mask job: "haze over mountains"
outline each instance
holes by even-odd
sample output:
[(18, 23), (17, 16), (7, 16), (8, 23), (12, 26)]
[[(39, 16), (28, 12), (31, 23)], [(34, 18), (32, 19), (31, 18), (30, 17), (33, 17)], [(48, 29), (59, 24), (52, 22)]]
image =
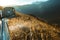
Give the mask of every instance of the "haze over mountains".
[(42, 18), (48, 22), (48, 23), (55, 24), (60, 24), (60, 0), (50, 0), (46, 2), (36, 2), (32, 4), (21, 6), (15, 6), (13, 7), (17, 10), (16, 11), (25, 13), (26, 14), (30, 14), (40, 18)]

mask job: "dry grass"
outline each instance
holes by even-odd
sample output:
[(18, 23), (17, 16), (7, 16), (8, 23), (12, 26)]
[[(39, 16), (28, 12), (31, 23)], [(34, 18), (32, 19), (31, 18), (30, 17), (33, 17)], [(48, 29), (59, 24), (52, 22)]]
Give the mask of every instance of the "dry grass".
[(8, 26), (10, 34), (10, 40), (60, 40), (60, 32), (58, 28), (57, 30), (54, 26), (48, 25), (48, 24), (43, 22), (32, 16), (23, 14), (19, 14), (18, 16), (17, 14), (15, 18), (11, 18), (7, 20), (10, 20), (8, 22)]

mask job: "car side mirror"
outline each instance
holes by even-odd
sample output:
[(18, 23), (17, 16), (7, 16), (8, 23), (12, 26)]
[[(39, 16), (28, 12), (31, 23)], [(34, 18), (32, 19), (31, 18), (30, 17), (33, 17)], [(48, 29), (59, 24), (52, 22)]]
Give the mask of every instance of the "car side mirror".
[(6, 16), (6, 18), (15, 16), (15, 9), (12, 7), (5, 7), (2, 11), (2, 18), (5, 18)]

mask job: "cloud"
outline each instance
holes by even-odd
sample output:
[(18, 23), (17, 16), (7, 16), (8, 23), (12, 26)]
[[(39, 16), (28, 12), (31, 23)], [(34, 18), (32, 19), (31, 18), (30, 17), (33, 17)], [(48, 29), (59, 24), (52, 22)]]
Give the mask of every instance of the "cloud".
[(33, 2), (40, 1), (48, 1), (46, 0), (0, 0), (0, 6), (6, 6), (10, 5), (8, 6), (12, 5), (10, 6), (17, 5), (21, 5), (32, 4)]

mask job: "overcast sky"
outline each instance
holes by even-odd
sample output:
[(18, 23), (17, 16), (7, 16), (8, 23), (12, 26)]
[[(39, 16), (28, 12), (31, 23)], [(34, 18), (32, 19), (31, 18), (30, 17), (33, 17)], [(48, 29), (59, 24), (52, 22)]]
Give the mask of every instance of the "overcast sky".
[(43, 2), (48, 0), (0, 0), (0, 6), (7, 6), (12, 5), (10, 6), (17, 5), (21, 5), (32, 4), (34, 2), (39, 1)]

